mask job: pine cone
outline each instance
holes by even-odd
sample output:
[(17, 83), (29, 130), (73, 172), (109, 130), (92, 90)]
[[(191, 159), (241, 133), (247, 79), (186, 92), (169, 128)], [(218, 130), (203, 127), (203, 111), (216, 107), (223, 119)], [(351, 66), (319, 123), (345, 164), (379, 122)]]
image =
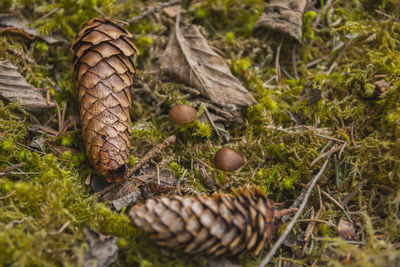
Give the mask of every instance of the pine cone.
[(76, 77), (79, 93), (80, 111), (82, 127), (82, 133), (88, 158), (97, 171), (109, 181), (119, 181), (123, 179), (129, 158), (130, 143), (129, 138), (130, 129), (129, 124), (130, 120), (129, 111), (131, 103), (130, 87), (132, 84), (135, 71), (133, 60), (133, 54), (139, 54), (134, 44), (128, 39), (132, 35), (117, 22), (119, 21), (96, 18), (84, 24), (76, 37), (72, 48), (74, 52), (74, 68), (77, 73)]
[(162, 197), (156, 200), (148, 199), (144, 205), (134, 206), (128, 214), (135, 225), (150, 234), (150, 238), (160, 245), (179, 248), (183, 249), (185, 253), (192, 254), (206, 255), (214, 257), (222, 255), (226, 256), (235, 255), (245, 251), (256, 256), (262, 249), (266, 240), (274, 234), (276, 219), (294, 210), (288, 210), (276, 211), (272, 203), (261, 190), (255, 187), (251, 189), (245, 188), (234, 191), (233, 195), (225, 194), (221, 192), (217, 193), (211, 198), (205, 196), (187, 197), (174, 196), (170, 197)]

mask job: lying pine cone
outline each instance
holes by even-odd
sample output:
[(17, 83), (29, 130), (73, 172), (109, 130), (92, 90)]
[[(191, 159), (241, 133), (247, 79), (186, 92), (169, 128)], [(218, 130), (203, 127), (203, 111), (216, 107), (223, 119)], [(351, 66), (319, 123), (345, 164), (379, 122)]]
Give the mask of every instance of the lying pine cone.
[(255, 187), (251, 189), (245, 188), (234, 191), (233, 195), (225, 194), (221, 192), (217, 193), (211, 198), (205, 196), (187, 197), (174, 196), (170, 197), (162, 197), (156, 200), (150, 199), (143, 205), (133, 207), (128, 214), (135, 225), (150, 234), (150, 238), (160, 245), (179, 248), (183, 249), (185, 253), (192, 254), (206, 255), (214, 257), (222, 255), (226, 256), (235, 255), (245, 251), (256, 256), (262, 249), (267, 239), (271, 238), (275, 231), (277, 219), (295, 210), (286, 210), (276, 211), (272, 203), (261, 190)]
[(123, 179), (129, 159), (129, 152), (130, 144), (129, 137), (130, 129), (129, 124), (130, 120), (129, 111), (131, 100), (130, 89), (135, 71), (132, 55), (139, 54), (134, 44), (128, 39), (132, 35), (122, 27), (118, 21), (107, 19), (96, 18), (83, 25), (81, 30), (76, 37), (72, 47), (74, 51), (74, 68), (78, 74), (76, 78), (79, 92), (80, 111), (82, 127), (82, 133), (88, 158), (97, 171), (109, 181), (119, 181)]

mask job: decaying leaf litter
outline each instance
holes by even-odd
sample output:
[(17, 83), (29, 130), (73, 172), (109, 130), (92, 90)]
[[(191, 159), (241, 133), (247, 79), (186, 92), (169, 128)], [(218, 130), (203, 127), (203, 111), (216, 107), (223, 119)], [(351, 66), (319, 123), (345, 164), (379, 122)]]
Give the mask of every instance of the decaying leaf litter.
[[(227, 194), (231, 185), (255, 184), (267, 192), (268, 196), (283, 207), (289, 207), (322, 164), (322, 157), (330, 155), (331, 160), (294, 229), (271, 261), (277, 264), (345, 264), (364, 265), (368, 262), (377, 265), (390, 265), (398, 256), (398, 198), (399, 148), (398, 141), (398, 41), (399, 27), (397, 20), (399, 7), (396, 1), (371, 2), (367, 1), (338, 1), (310, 3), (303, 16), (302, 45), (275, 31), (252, 32), (252, 26), (267, 7), (262, 1), (193, 1), (191, 6), (182, 8), (180, 28), (191, 24), (200, 25), (200, 31), (212, 49), (226, 59), (232, 72), (259, 103), (247, 109), (244, 115), (244, 123), (224, 124), (231, 137), (230, 142), (217, 135), (222, 127), (200, 119), (183, 129), (175, 129), (166, 117), (169, 107), (194, 99), (185, 92), (196, 92), (163, 76), (154, 79), (150, 66), (166, 48), (169, 35), (176, 25), (170, 17), (162, 12), (153, 14), (129, 28), (141, 53), (137, 60), (138, 74), (132, 90), (133, 95), (131, 149), (132, 164), (170, 135), (188, 129), (196, 134), (185, 143), (178, 142), (162, 151), (150, 164), (172, 170), (178, 179), (179, 193), (186, 195), (209, 191), (200, 182), (200, 174), (195, 169), (204, 168)], [(126, 215), (113, 212), (105, 205), (95, 201), (83, 184), (88, 175), (95, 176), (83, 157), (79, 128), (70, 128), (61, 135), (42, 134), (48, 141), (80, 151), (75, 156), (68, 150), (56, 158), (31, 151), (28, 142), (38, 134), (26, 128), (25, 124), (45, 125), (55, 130), (59, 125), (59, 119), (77, 115), (77, 95), (71, 65), (71, 54), (67, 45), (57, 50), (39, 40), (31, 41), (17, 35), (8, 34), (1, 37), (0, 57), (11, 61), (31, 84), (38, 88), (48, 87), (60, 106), (60, 115), (45, 124), (54, 113), (34, 114), (25, 112), (16, 104), (10, 103), (1, 107), (2, 170), (18, 164), (12, 175), (0, 177), (2, 220), (3, 225), (0, 260), (7, 263), (11, 259), (39, 264), (45, 262), (82, 262), (84, 250), (82, 228), (85, 224), (101, 233), (117, 236), (119, 249), (118, 263), (122, 265), (137, 263), (159, 265), (179, 265), (190, 260), (194, 265), (206, 265), (205, 258), (189, 258), (178, 252), (164, 251), (151, 244), (147, 238), (130, 225)], [(127, 20), (161, 3), (152, 2), (144, 4), (136, 3), (134, 7), (127, 3), (53, 6), (41, 4), (45, 7), (25, 16), (44, 32), (62, 32), (71, 38), (83, 23), (104, 13), (114, 18)], [(246, 159), (245, 167), (229, 176), (228, 184), (220, 185), (220, 173), (212, 168), (212, 159), (216, 150), (226, 145), (240, 152)], [(343, 217), (355, 226), (355, 238), (350, 242), (339, 238), (338, 226)], [(245, 256), (234, 260), (236, 264), (257, 265), (261, 259)], [(316, 89), (321, 91), (321, 101), (311, 101)], [(199, 114), (215, 113), (213, 109), (199, 107)], [(89, 17), (72, 17), (83, 9)], [(13, 9), (3, 3), (9, 12), (24, 7), (22, 3)], [(27, 249), (34, 243), (35, 250)], [(43, 154), (50, 152), (44, 147)], [(42, 235), (49, 237), (43, 242)], [(23, 252), (26, 257), (17, 257)], [(268, 254), (268, 246), (263, 253)]]

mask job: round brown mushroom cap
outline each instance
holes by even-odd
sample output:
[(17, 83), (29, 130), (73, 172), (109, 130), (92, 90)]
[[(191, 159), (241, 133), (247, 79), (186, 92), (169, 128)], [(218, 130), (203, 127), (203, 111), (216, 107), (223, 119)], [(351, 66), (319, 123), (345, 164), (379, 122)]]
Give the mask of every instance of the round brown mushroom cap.
[(233, 150), (229, 148), (223, 147), (225, 148), (222, 148), (215, 154), (214, 159), (214, 165), (215, 165), (217, 169), (224, 171), (232, 171), (240, 168), (244, 164), (244, 160), (242, 156), (237, 153)]
[(192, 106), (185, 104), (180, 104), (171, 108), (169, 112), (169, 116), (170, 120), (177, 124), (183, 124), (191, 122), (197, 117), (197, 111)]

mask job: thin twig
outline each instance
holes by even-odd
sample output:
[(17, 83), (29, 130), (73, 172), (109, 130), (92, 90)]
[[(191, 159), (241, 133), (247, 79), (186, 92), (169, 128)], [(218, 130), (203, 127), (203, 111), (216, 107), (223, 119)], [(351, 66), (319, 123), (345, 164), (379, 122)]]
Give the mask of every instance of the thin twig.
[(323, 158), (328, 157), (335, 152), (341, 149), (343, 147), (341, 146), (336, 146), (338, 147), (334, 147), (330, 150), (324, 153), (320, 154), (317, 158), (312, 161), (314, 162), (311, 162), (310, 167), (311, 167), (315, 164), (320, 160)]
[(356, 146), (356, 142), (354, 138), (354, 123), (352, 123), (351, 126), (350, 134), (352, 143), (355, 147)]
[(207, 108), (205, 105), (203, 105), (206, 115), (213, 128), (214, 128), (218, 136), (220, 136), (220, 134), (216, 126), (215, 126), (214, 122), (211, 117)]
[(326, 73), (327, 75), (331, 74), (333, 70), (337, 67), (340, 61), (343, 57), (348, 49), (354, 42), (357, 39), (355, 38), (352, 39), (346, 43), (346, 44), (342, 49), (337, 55), (337, 56)]
[(209, 169), (212, 169), (212, 167), (210, 166), (202, 160), (196, 157), (193, 158), (200, 164)]
[(37, 175), (42, 173), (40, 172), (10, 172), (8, 173), (0, 173), (0, 176), (11, 175)]
[(337, 206), (342, 210), (345, 211), (345, 208), (334, 198), (326, 192), (322, 190), (321, 192)]
[(318, 134), (321, 136), (325, 136), (326, 134), (330, 134), (328, 131), (323, 128), (316, 128), (312, 126), (303, 125), (290, 127), (288, 128), (282, 128), (282, 126), (280, 126), (268, 125), (264, 127), (268, 130), (270, 130), (281, 131), (288, 134), (297, 134), (306, 131), (311, 130), (314, 134)]
[(343, 152), (347, 144), (347, 140), (342, 146), (342, 148), (340, 150), (338, 155), (338, 159), (341, 159), (342, 155)]
[(23, 167), (27, 164), (25, 163), (17, 163), (19, 164), (12, 165), (1, 170), (0, 173), (0, 174), (5, 173), (7, 173), (19, 168)]
[(341, 140), (330, 136), (318, 134), (315, 135), (322, 138), (330, 139), (328, 140), (336, 141), (341, 143), (345, 143), (346, 141)]
[(159, 11), (164, 8), (175, 5), (180, 4), (182, 0), (174, 0), (167, 2), (157, 6), (142, 13), (142, 14), (132, 18), (133, 19), (128, 20), (128, 24), (133, 24), (138, 22), (142, 19), (150, 15)]
[(6, 199), (10, 197), (16, 193), (16, 190), (14, 190), (9, 193), (3, 196), (0, 196), (0, 200), (2, 200)]
[(158, 185), (161, 185), (160, 178), (160, 171), (159, 166), (160, 165), (156, 164), (157, 176)]
[(277, 83), (279, 84), (281, 80), (282, 77), (281, 76), (280, 62), (280, 53), (284, 38), (285, 37), (282, 37), (278, 47), (277, 48), (275, 61), (275, 65), (277, 76)]
[(61, 118), (61, 128), (59, 128), (59, 132), (64, 128), (65, 120), (65, 114), (66, 112), (67, 104), (66, 102), (64, 106), (63, 106)]
[(315, 219), (315, 218), (313, 219), (301, 219), (296, 221), (296, 223), (306, 222), (317, 223), (323, 223), (335, 228), (336, 228), (338, 227), (334, 224), (330, 222), (323, 220), (319, 219)]
[(299, 76), (297, 68), (296, 53), (296, 44), (293, 44), (292, 49), (292, 58), (293, 72), (296, 79), (297, 80), (299, 80)]
[(62, 124), (61, 123), (61, 112), (59, 104), (58, 104), (56, 100), (55, 102), (57, 110), (58, 124), (58, 129), (61, 129)]
[(47, 126), (57, 115), (57, 113), (56, 113), (51, 116), (50, 117), (43, 125), (43, 126)]
[[(309, 183), (307, 187), (307, 190), (304, 195), (302, 194), (297, 198), (296, 203), (298, 199), (302, 202), (299, 208), (294, 216), (287, 226), (284, 232), (280, 237), (273, 247), (266, 256), (260, 264), (259, 266), (262, 267), (266, 266), (275, 254), (292, 229), (297, 220), (300, 216), (304, 209), (308, 201), (310, 195), (313, 189), (325, 170), (330, 159), (326, 159), (323, 165), (318, 173)], [(295, 207), (290, 207), (293, 208), (297, 208)]]
[(56, 232), (49, 232), (50, 235), (57, 235), (61, 233), (70, 225), (70, 221), (68, 220), (67, 222), (63, 224), (61, 228)]
[(174, 135), (170, 135), (172, 136), (167, 137), (162, 143), (153, 148), (137, 163), (127, 172), (126, 176), (129, 177), (133, 176), (134, 173), (144, 165), (144, 163), (145, 163), (155, 156), (162, 152), (162, 150), (176, 142), (176, 136)]

